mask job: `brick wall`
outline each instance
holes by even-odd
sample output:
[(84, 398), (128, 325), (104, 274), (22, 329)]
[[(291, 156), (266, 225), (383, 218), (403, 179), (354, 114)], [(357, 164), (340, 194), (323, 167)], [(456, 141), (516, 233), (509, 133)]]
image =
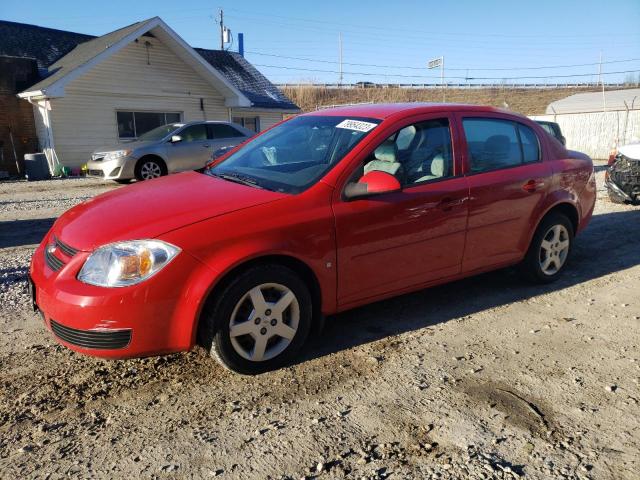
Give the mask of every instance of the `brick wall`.
[(33, 153), (39, 150), (32, 107), (26, 100), (19, 99), (16, 94), (34, 83), (38, 80), (37, 66), (34, 60), (10, 57), (0, 57), (0, 171), (7, 171), (11, 174), (16, 174), (17, 170), (15, 158), (17, 157), (20, 165), (20, 173), (24, 173), (23, 157), (25, 153)]

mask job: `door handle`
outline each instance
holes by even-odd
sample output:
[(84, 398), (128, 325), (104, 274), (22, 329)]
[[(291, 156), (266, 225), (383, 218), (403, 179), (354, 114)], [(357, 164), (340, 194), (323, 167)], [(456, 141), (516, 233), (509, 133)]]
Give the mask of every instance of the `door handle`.
[(536, 179), (532, 179), (528, 181), (522, 186), (522, 189), (529, 193), (533, 193), (540, 189), (540, 188), (544, 187), (545, 184), (543, 180)]
[(211, 146), (208, 144), (203, 144), (202, 146), (205, 148), (209, 148)]
[(438, 202), (436, 207), (444, 211), (448, 211), (457, 206), (462, 205), (468, 200), (468, 197), (454, 198), (447, 197)]

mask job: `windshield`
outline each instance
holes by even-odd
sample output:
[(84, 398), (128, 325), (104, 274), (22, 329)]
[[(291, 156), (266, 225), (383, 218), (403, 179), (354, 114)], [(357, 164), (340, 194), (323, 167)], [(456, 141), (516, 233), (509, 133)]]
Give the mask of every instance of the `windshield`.
[(377, 119), (317, 115), (296, 117), (270, 130), (249, 143), (220, 163), (208, 169), (205, 173), (229, 180), (233, 179), (262, 188), (287, 193), (298, 193), (308, 188), (317, 182), (367, 135), (372, 130), (380, 123)]
[(139, 136), (137, 140), (144, 141), (157, 141), (162, 139), (174, 132), (185, 124), (177, 123), (173, 124), (169, 124), (157, 127)]

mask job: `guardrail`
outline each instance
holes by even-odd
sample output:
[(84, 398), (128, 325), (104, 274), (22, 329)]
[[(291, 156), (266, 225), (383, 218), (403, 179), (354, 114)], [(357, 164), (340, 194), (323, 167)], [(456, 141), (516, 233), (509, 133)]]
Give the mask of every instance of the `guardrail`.
[[(498, 89), (558, 89), (595, 88), (603, 86), (599, 83), (522, 83), (518, 84), (512, 83), (485, 83), (481, 84), (463, 83), (446, 83), (445, 88), (485, 89), (489, 88)], [(440, 89), (444, 86), (439, 83), (423, 83), (419, 84), (415, 83), (407, 84), (379, 83), (361, 83), (349, 84), (327, 83), (312, 84), (308, 83), (281, 83), (276, 85), (280, 88), (315, 88), (338, 89), (360, 89), (383, 88), (426, 89)], [(638, 88), (640, 84), (616, 83), (604, 83), (605, 89), (616, 88)]]

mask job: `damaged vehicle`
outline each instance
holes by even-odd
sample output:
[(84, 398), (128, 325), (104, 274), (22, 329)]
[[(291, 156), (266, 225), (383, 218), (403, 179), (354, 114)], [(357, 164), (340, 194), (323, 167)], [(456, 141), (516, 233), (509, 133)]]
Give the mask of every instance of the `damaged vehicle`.
[(621, 147), (609, 158), (609, 167), (605, 176), (605, 184), (608, 191), (609, 198), (616, 203), (638, 203), (640, 200), (640, 143), (636, 143)]

